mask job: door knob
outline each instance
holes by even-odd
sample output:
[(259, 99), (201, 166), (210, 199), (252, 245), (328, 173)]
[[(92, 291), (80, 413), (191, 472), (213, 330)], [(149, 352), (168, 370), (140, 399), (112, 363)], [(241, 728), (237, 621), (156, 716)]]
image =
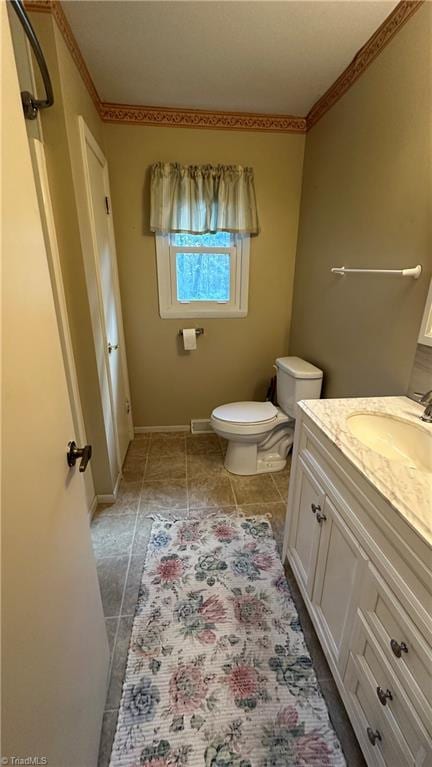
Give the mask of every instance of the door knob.
[(391, 639), (390, 644), (392, 650), (394, 654), (397, 658), (401, 658), (402, 654), (403, 653), (401, 652), (408, 653), (408, 648), (405, 642), (397, 642), (395, 639)]
[(82, 448), (78, 448), (74, 440), (68, 443), (67, 459), (68, 467), (74, 467), (78, 459), (80, 459), (79, 471), (84, 472), (90, 459), (92, 455), (92, 445), (86, 445)]
[(366, 732), (369, 740), (372, 745), (375, 746), (376, 742), (382, 740), (381, 733), (377, 730), (372, 730), (372, 728), (368, 727)]
[(108, 353), (111, 354), (112, 352), (113, 351), (118, 350), (119, 346), (118, 344), (114, 344), (108, 343)]
[(387, 704), (387, 700), (392, 700), (393, 698), (391, 691), (389, 689), (385, 690), (379, 686), (376, 689), (377, 695), (381, 704), (384, 706)]

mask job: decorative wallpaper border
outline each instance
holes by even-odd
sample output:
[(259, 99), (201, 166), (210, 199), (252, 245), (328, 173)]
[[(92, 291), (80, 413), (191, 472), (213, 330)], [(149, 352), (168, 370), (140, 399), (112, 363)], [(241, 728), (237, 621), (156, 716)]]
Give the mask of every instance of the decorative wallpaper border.
[(24, 6), (27, 11), (41, 12), (50, 13), (52, 12), (52, 4), (53, 6), (52, 0), (24, 0)]
[(375, 32), (358, 52), (350, 64), (337, 79), (314, 105), (307, 115), (307, 129), (313, 127), (330, 108), (334, 105), (365, 71), (375, 58), (379, 55), (394, 36), (417, 10), (423, 4), (424, 0), (402, 0), (394, 9)]
[(157, 126), (182, 127), (208, 129), (263, 131), (290, 132), (302, 133), (306, 132), (306, 118), (286, 115), (275, 115), (202, 110), (159, 107), (152, 107), (107, 103), (101, 102), (100, 114), (103, 121), (110, 122), (118, 122)]
[(119, 104), (101, 101), (72, 30), (61, 6), (60, 0), (25, 0), (26, 10), (34, 12), (51, 13), (55, 20), (88, 91), (102, 120), (108, 122), (153, 126), (181, 127), (207, 129), (273, 132), (307, 133), (356, 81), (425, 0), (401, 0), (377, 30), (360, 50), (349, 65), (316, 103), (305, 117), (299, 116), (235, 112)]

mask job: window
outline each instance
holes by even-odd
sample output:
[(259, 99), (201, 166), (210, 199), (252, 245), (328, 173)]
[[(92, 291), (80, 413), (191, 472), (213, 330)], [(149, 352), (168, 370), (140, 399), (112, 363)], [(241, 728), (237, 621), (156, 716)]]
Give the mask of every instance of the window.
[(182, 234), (156, 235), (156, 242), (160, 314), (162, 318), (227, 317), (243, 317), (247, 316), (249, 265), (249, 236), (240, 236), (225, 232), (218, 232), (213, 234)]

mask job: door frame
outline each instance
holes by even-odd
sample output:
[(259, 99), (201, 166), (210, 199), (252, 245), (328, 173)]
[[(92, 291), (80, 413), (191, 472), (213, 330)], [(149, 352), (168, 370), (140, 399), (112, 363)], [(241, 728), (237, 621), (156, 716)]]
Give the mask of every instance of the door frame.
[[(90, 173), (87, 157), (87, 144), (95, 154), (103, 169), (103, 181), (105, 194), (111, 202), (107, 161), (99, 145), (87, 125), (83, 117), (79, 114), (78, 121), (83, 175), (87, 216), (87, 222), (90, 234), (91, 248), (91, 253), (84, 249), (85, 274), (88, 288), (90, 280), (95, 279), (98, 302), (98, 321), (101, 330), (104, 349), (104, 369), (107, 379), (112, 420), (115, 438), (118, 470), (120, 474), (122, 469), (116, 416), (109, 361), (107, 332), (103, 307), (103, 299), (96, 231), (91, 190)], [(108, 216), (108, 234), (110, 243), (111, 257), (112, 280), (116, 305), (119, 339), (120, 365), (125, 393), (130, 405), (131, 399), (125, 345), (118, 272), (116, 249), (112, 217), (111, 212)], [(129, 409), (128, 418), (129, 435), (132, 440), (134, 435), (131, 413)], [(95, 343), (98, 333), (93, 324)], [(90, 264), (87, 259), (91, 259)]]
[[(26, 130), (28, 138), (34, 178), (50, 274), (68, 389), (76, 441), (82, 445), (87, 443), (85, 426), (80, 395), (69, 320), (54, 213), (52, 202), (46, 158), (43, 128), (40, 112), (35, 122), (26, 123)], [(16, 67), (21, 88), (30, 87), (32, 94), (37, 92), (34, 63), (28, 38), (22, 35), (22, 30), (13, 12), (8, 14)], [(94, 513), (97, 503), (91, 464), (83, 476), (89, 515)]]
[[(32, 138), (29, 142), (36, 188), (52, 285), (65, 369), (74, 426), (75, 437), (80, 445), (87, 444), (87, 439), (79, 390), (78, 379), (73, 350), (62, 271), (48, 176), (44, 144), (40, 139)], [(94, 512), (97, 502), (92, 473), (88, 471), (83, 475), (90, 516)]]

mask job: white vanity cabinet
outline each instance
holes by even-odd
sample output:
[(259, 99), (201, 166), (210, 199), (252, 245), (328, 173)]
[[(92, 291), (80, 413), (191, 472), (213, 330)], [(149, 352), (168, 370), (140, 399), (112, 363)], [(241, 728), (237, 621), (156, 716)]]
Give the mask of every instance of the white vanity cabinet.
[(298, 579), (307, 595), (311, 598), (314, 585), (316, 565), (321, 534), (321, 527), (316, 517), (312, 511), (320, 513), (324, 507), (325, 493), (318, 480), (303, 458), (299, 457), (296, 469), (296, 489), (291, 522), (290, 543), (290, 551), (293, 561), (293, 566)]
[(324, 507), (324, 519), (320, 522), (321, 532), (315, 575), (312, 602), (317, 619), (320, 623), (327, 651), (333, 658), (338, 667), (342, 667), (346, 659), (348, 648), (348, 640), (358, 602), (363, 571), (366, 557), (351, 531), (344, 521), (342, 513), (330, 499), (326, 497)]
[(432, 549), (383, 497), (301, 407), (297, 424), (288, 503), (284, 550), (295, 576), (325, 653), (368, 765), (383, 767), (432, 767)]

